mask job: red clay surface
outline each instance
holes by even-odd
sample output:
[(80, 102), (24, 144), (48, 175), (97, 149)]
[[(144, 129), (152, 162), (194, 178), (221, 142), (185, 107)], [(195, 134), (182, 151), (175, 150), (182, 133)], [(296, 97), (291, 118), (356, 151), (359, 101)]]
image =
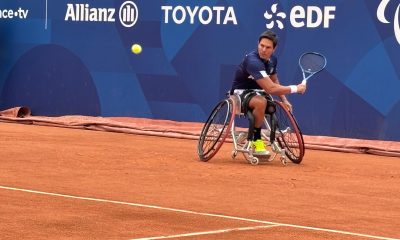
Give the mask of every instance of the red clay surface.
[(192, 140), (117, 133), (18, 124), (0, 123), (0, 239), (162, 239), (156, 237), (177, 235), (182, 239), (308, 239), (400, 239), (400, 158), (371, 155), (308, 150), (301, 165), (290, 164), (284, 168), (278, 160), (253, 167), (239, 155), (235, 160), (230, 158), (231, 144), (226, 143), (215, 157), (207, 163), (199, 161), (196, 154), (196, 141)]

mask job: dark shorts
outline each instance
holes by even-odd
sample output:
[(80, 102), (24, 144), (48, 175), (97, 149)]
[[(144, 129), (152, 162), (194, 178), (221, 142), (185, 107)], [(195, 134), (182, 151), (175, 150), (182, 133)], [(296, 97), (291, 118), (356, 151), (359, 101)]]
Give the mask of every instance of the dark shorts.
[(275, 112), (275, 104), (274, 104), (271, 96), (264, 91), (263, 90), (253, 89), (246, 89), (242, 90), (237, 89), (230, 92), (232, 93), (239, 96), (241, 103), (241, 112), (246, 114), (248, 110), (252, 110), (249, 107), (249, 103), (252, 98), (257, 95), (259, 95), (265, 97), (267, 101), (267, 106), (266, 113), (271, 113)]

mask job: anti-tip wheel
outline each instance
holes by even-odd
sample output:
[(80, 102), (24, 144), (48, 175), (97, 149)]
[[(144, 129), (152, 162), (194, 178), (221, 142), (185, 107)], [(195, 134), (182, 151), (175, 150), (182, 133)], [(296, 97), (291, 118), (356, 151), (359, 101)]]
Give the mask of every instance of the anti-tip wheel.
[(256, 157), (252, 157), (250, 161), (251, 164), (254, 165), (258, 165), (259, 163), (259, 159)]
[(282, 164), (285, 166), (287, 165), (287, 158), (285, 156), (281, 156), (280, 159)]
[(234, 158), (236, 157), (238, 152), (234, 150), (231, 152), (231, 155), (232, 159), (236, 159)]

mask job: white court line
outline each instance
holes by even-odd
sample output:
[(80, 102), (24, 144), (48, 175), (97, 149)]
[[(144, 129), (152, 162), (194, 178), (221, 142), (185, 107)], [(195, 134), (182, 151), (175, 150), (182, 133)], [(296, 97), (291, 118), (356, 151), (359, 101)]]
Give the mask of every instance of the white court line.
[(148, 237), (144, 238), (140, 238), (130, 239), (133, 240), (149, 240), (168, 239), (173, 238), (188, 237), (214, 234), (231, 232), (238, 231), (246, 231), (259, 229), (276, 227), (281, 225), (263, 225), (261, 226), (248, 227), (234, 228), (230, 229), (226, 229), (211, 231), (201, 232), (197, 232), (184, 234), (172, 235), (168, 236)]
[(322, 228), (289, 224), (252, 219), (232, 216), (226, 215), (205, 213), (187, 210), (163, 207), (158, 206), (126, 202), (95, 198), (83, 197), (55, 193), (45, 192), (33, 190), (18, 188), (4, 186), (0, 186), (0, 189), (16, 191), (25, 192), (44, 195), (60, 197), (99, 202), (116, 204), (125, 205), (139, 207), (169, 211), (176, 212), (205, 216), (236, 220), (266, 224), (272, 225), (276, 225), (295, 228), (302, 229), (317, 231), (333, 233), (353, 236), (385, 240), (400, 240), (399, 238), (394, 238), (378, 236), (371, 235), (351, 232), (345, 231)]

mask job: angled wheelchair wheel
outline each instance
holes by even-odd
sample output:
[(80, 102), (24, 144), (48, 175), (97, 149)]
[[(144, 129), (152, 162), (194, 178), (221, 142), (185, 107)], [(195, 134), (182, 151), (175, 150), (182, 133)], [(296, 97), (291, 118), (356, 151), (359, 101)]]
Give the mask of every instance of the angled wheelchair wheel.
[(201, 132), (197, 147), (200, 160), (205, 161), (209, 160), (218, 152), (225, 140), (229, 134), (233, 122), (235, 110), (233, 102), (231, 99), (225, 99), (218, 103), (209, 116)]
[(286, 107), (282, 103), (278, 101), (274, 101), (276, 104), (276, 110), (275, 115), (277, 122), (276, 140), (277, 140), (280, 147), (285, 149), (285, 154), (292, 162), (297, 164), (301, 163), (305, 153), (305, 150), (303, 137), (297, 122), (291, 112), (288, 111)]

